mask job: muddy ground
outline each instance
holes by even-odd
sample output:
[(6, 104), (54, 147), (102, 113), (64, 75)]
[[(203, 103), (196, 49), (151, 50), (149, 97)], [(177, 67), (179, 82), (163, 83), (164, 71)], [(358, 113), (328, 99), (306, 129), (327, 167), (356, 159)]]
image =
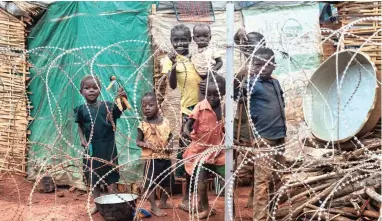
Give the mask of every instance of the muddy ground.
[[(56, 193), (43, 193), (37, 190), (32, 191), (34, 183), (26, 181), (22, 176), (4, 174), (0, 174), (0, 220), (5, 221), (22, 221), (26, 220), (31, 221), (82, 221), (91, 220), (87, 213), (86, 206), (88, 196), (86, 192), (78, 191), (70, 192), (67, 186), (58, 188)], [(236, 220), (251, 220), (251, 216), (252, 210), (244, 208), (251, 187), (240, 187), (236, 192), (236, 206), (237, 216)], [(189, 220), (189, 214), (178, 209), (167, 209), (168, 217), (156, 217), (146, 218), (143, 220), (160, 221), (182, 221)], [(210, 221), (224, 221), (224, 197), (217, 197), (211, 192), (209, 192), (210, 206), (217, 199), (215, 206), (217, 214), (209, 218)], [(180, 203), (182, 195), (178, 194), (173, 196), (170, 202), (176, 205)], [(100, 214), (92, 215), (92, 220), (96, 221), (102, 221), (103, 219)], [(144, 208), (149, 209), (149, 205), (146, 201)], [(31, 195), (31, 202), (29, 200)]]

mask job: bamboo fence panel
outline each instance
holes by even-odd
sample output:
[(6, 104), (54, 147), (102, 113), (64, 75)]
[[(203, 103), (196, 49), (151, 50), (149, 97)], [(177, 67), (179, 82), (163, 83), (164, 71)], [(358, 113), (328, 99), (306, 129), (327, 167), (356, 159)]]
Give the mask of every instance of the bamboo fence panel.
[(0, 8), (0, 107), (0, 172), (10, 172), (25, 175), (26, 167), (27, 136), (29, 132), (27, 130), (30, 118), (28, 112), (27, 107), (31, 107), (27, 100), (26, 81), (29, 70), (26, 58), (23, 54), (25, 50), (26, 30), (26, 26), (22, 19), (21, 21)]

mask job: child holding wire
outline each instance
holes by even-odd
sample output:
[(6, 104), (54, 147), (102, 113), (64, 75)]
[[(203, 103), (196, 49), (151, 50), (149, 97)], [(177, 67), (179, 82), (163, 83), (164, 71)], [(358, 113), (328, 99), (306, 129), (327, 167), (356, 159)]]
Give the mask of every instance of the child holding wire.
[[(116, 184), (120, 177), (118, 172), (115, 168), (118, 163), (115, 135), (117, 119), (121, 116), (123, 111), (127, 108), (123, 102), (121, 111), (115, 103), (107, 101), (98, 101), (98, 97), (100, 94), (100, 82), (98, 78), (88, 75), (81, 80), (80, 87), (80, 92), (87, 102), (79, 106), (74, 109), (75, 115), (75, 122), (78, 123), (78, 128), (81, 144), (86, 150), (88, 157), (84, 157), (84, 173), (87, 183), (91, 184), (94, 188), (93, 193), (93, 197), (96, 198), (100, 196), (100, 184), (107, 184), (111, 192), (116, 192)], [(126, 98), (126, 94), (123, 89), (118, 92), (118, 97), (122, 97)], [(94, 206), (89, 213), (93, 214), (98, 212), (97, 208)]]

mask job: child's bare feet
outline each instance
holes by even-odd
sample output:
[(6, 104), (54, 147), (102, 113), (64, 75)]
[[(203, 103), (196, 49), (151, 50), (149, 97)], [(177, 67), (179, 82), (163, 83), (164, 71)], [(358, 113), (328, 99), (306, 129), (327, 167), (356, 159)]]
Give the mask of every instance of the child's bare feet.
[(173, 206), (167, 203), (160, 202), (158, 207), (161, 209), (172, 209), (173, 207)]
[(178, 206), (178, 208), (186, 212), (189, 212), (189, 205), (188, 200), (183, 200)]
[(168, 214), (159, 208), (157, 207), (153, 208), (151, 208), (152, 215), (153, 213), (154, 215), (159, 217), (163, 217), (167, 215)]
[(212, 216), (216, 214), (212, 212), (210, 214), (210, 208), (204, 210), (198, 214), (198, 219), (206, 219), (210, 216)]
[(97, 213), (98, 211), (97, 207), (95, 206), (91, 208), (90, 209), (90, 214), (93, 215)]
[(245, 207), (246, 208), (253, 208), (253, 200), (251, 200), (249, 199)]

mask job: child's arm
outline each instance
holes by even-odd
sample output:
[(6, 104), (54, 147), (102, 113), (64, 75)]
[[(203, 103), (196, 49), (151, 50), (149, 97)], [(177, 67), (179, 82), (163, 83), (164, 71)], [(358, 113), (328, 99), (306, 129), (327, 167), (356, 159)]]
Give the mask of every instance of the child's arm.
[(155, 149), (153, 145), (151, 143), (147, 142), (144, 141), (144, 135), (142, 130), (138, 128), (138, 132), (136, 142), (137, 146), (143, 149), (145, 148), (148, 149), (153, 149), (151, 150)]
[(171, 154), (173, 150), (173, 135), (172, 132), (169, 136), (168, 141), (168, 149), (165, 150), (166, 153)]
[(190, 135), (193, 128), (194, 122), (195, 124), (195, 119), (189, 118), (185, 125), (184, 124), (183, 133), (184, 135), (190, 138)]
[(172, 89), (176, 89), (177, 88), (177, 84), (176, 67), (176, 54), (172, 52), (168, 54), (168, 56), (172, 63), (171, 62), (171, 67), (167, 74), (168, 74), (169, 78), (169, 84)]
[(248, 39), (246, 35), (246, 32), (244, 28), (240, 28), (234, 36), (234, 40), (235, 44), (239, 45), (240, 44), (245, 41), (248, 41)]
[(78, 129), (81, 143), (82, 148), (83, 147), (87, 147), (87, 142), (83, 132), (82, 126), (79, 124), (78, 125)]
[(223, 66), (223, 62), (221, 58), (222, 57), (217, 57), (219, 58), (215, 58), (215, 61), (216, 63), (212, 69), (214, 70), (212, 71), (217, 71), (218, 70)]
[(278, 81), (279, 86), (280, 90), (280, 94), (283, 105), (284, 109), (285, 108), (285, 104), (284, 95), (283, 96), (284, 93), (282, 89), (280, 84), (279, 83)]
[(81, 146), (83, 147), (87, 147), (87, 142), (84, 134), (83, 127), (83, 118), (81, 112), (82, 114), (81, 108), (82, 110), (81, 106), (74, 108), (74, 120), (78, 125), (78, 130), (80, 138)]

